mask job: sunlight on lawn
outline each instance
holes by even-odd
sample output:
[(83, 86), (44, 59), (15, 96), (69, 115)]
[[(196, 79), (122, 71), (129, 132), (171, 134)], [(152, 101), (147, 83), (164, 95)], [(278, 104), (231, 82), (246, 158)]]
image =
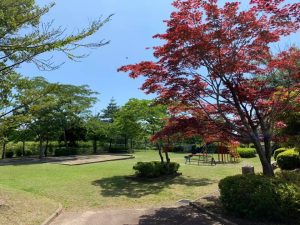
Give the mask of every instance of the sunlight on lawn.
[(159, 159), (157, 152), (153, 151), (139, 151), (135, 153), (135, 159), (100, 163), (76, 166), (69, 166), (53, 164), (17, 165), (19, 166), (4, 166), (0, 167), (0, 184), (8, 188), (21, 190), (29, 192), (52, 199), (63, 204), (63, 206), (70, 210), (76, 210), (84, 208), (101, 208), (144, 207), (174, 205), (177, 200), (182, 199), (195, 199), (201, 196), (217, 190), (218, 181), (226, 176), (241, 173), (241, 166), (247, 164), (254, 165), (256, 172), (262, 171), (257, 157), (253, 159), (246, 159), (239, 163), (231, 164), (219, 164), (212, 166), (201, 163), (198, 167), (197, 163), (189, 164), (184, 164), (184, 153), (170, 153), (171, 160), (180, 163), (181, 166), (179, 171), (183, 175), (174, 179), (162, 181), (150, 182), (139, 182), (127, 179), (123, 176), (133, 174), (132, 166), (138, 161), (150, 161)]

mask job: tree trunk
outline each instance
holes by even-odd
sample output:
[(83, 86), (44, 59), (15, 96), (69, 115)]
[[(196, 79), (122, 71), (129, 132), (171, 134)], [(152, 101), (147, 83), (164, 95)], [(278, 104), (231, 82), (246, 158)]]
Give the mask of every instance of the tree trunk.
[(45, 157), (47, 157), (48, 153), (48, 145), (49, 141), (47, 138), (44, 152)]
[(64, 142), (66, 149), (68, 146), (68, 145), (66, 133), (66, 129), (64, 129)]
[(125, 150), (127, 150), (127, 144), (128, 146), (127, 141), (127, 136), (126, 134), (124, 139), (125, 143)]
[(112, 139), (110, 138), (109, 151), (111, 150), (112, 143)]
[(5, 159), (6, 151), (6, 142), (3, 142), (2, 155), (2, 159)]
[(260, 159), (262, 166), (264, 176), (265, 175), (270, 176), (274, 176), (274, 172), (271, 163), (271, 157), (269, 157), (267, 156), (271, 153), (268, 153), (272, 150), (269, 148), (270, 149), (265, 149), (269, 147), (271, 146), (267, 146), (263, 147), (265, 148), (264, 150), (262, 145), (261, 145), (259, 140), (257, 138), (254, 142), (255, 147)]
[(43, 145), (42, 146), (43, 142), (44, 141), (40, 140), (39, 147), (40, 152), (39, 157), (41, 160), (44, 156), (44, 152)]
[(165, 151), (165, 155), (167, 163), (170, 163), (170, 159), (168, 153), (168, 151)]
[(97, 152), (97, 141), (95, 138), (93, 141), (93, 154), (96, 154)]
[(22, 141), (22, 155), (25, 156), (25, 141)]
[(161, 151), (161, 147), (159, 143), (157, 143), (157, 146), (159, 154), (161, 161), (161, 163), (164, 163), (164, 159)]

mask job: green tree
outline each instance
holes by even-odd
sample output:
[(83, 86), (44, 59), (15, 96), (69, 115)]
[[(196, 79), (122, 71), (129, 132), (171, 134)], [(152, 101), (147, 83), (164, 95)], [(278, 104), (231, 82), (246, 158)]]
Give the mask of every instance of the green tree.
[(97, 152), (97, 142), (102, 140), (106, 140), (109, 134), (109, 128), (111, 124), (101, 121), (98, 116), (93, 116), (89, 118), (88, 119), (86, 123), (87, 135), (88, 139), (93, 141), (93, 153), (96, 154)]
[[(77, 140), (86, 138), (85, 137), (83, 122), (83, 118), (89, 113), (88, 109), (96, 102), (95, 92), (91, 91), (87, 85), (78, 86), (61, 84), (52, 84), (40, 77), (34, 79), (32, 87), (28, 91), (28, 93), (23, 93), (22, 96), (30, 96), (34, 93), (39, 92), (47, 92), (47, 94), (42, 97), (26, 108), (28, 109), (23, 112), (30, 118), (27, 122), (29, 129), (35, 132), (37, 139), (40, 143), (40, 159), (44, 156), (47, 151), (48, 143), (50, 140), (61, 139), (64, 141), (66, 147), (74, 145)], [(43, 144), (46, 142), (45, 147)]]
[(113, 122), (116, 114), (119, 110), (120, 108), (117, 104), (114, 98), (111, 98), (111, 99), (107, 107), (101, 111), (101, 114), (99, 116), (103, 121), (111, 123)]
[(56, 51), (64, 53), (69, 59), (74, 60), (84, 57), (86, 55), (77, 55), (74, 53), (77, 48), (96, 48), (108, 44), (108, 42), (103, 40), (95, 43), (84, 43), (81, 41), (95, 33), (106, 23), (111, 19), (111, 15), (103, 20), (99, 19), (94, 21), (88, 26), (75, 34), (67, 35), (62, 27), (56, 28), (52, 27), (52, 22), (46, 23), (42, 23), (41, 18), (56, 4), (52, 3), (44, 7), (39, 7), (35, 2), (35, 0), (0, 0), (0, 75), (6, 75), (10, 69), (16, 67), (25, 62), (34, 63), (39, 69), (50, 70), (57, 68), (60, 65), (56, 65), (51, 59), (38, 58), (42, 53)]
[(119, 133), (124, 139), (125, 143), (125, 147), (127, 147), (128, 139), (132, 140), (137, 138), (141, 140), (149, 139), (149, 137), (162, 128), (164, 123), (163, 119), (167, 114), (167, 110), (165, 106), (159, 105), (155, 105), (152, 100), (141, 100), (132, 98), (116, 113), (115, 124)]

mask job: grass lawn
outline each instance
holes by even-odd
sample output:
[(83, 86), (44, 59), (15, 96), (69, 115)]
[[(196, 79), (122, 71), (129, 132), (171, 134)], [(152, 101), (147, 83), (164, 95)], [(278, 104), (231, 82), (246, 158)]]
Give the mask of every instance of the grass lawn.
[(14, 190), (0, 186), (0, 224), (10, 225), (23, 224), (30, 224), (34, 225), (36, 224), (40, 224), (56, 210), (58, 206), (58, 204), (50, 199), (23, 191), (19, 190)]
[(184, 165), (183, 153), (170, 153), (171, 160), (181, 163), (180, 171), (183, 175), (171, 180), (156, 182), (149, 182), (143, 183), (126, 179), (123, 176), (133, 174), (132, 166), (139, 161), (150, 161), (159, 159), (157, 152), (148, 150), (147, 152), (141, 151), (135, 153), (135, 159), (91, 164), (76, 166), (70, 166), (54, 164), (40, 164), (26, 165), (4, 166), (0, 166), (0, 188), (4, 188), (11, 191), (15, 190), (24, 191), (35, 196), (41, 196), (62, 203), (65, 208), (72, 211), (96, 208), (108, 208), (165, 206), (173, 204), (180, 199), (195, 199), (203, 195), (217, 190), (218, 181), (226, 176), (241, 173), (241, 166), (248, 164), (254, 165), (256, 172), (262, 171), (258, 157), (250, 159), (245, 159), (241, 162), (236, 164), (220, 164), (213, 166), (204, 164)]

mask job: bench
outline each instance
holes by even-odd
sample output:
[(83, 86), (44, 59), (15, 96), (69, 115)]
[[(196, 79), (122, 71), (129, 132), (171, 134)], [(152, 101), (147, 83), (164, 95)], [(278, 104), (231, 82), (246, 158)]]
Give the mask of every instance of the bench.
[(216, 165), (216, 162), (213, 156), (214, 155), (211, 155), (207, 153), (200, 153), (196, 154), (190, 154), (186, 156), (184, 156), (185, 160), (185, 164), (187, 164), (189, 162), (190, 165), (191, 161), (193, 158), (194, 156), (194, 159), (198, 161), (198, 166), (202, 160), (202, 162), (209, 162), (209, 158), (211, 158), (210, 163), (212, 165)]

